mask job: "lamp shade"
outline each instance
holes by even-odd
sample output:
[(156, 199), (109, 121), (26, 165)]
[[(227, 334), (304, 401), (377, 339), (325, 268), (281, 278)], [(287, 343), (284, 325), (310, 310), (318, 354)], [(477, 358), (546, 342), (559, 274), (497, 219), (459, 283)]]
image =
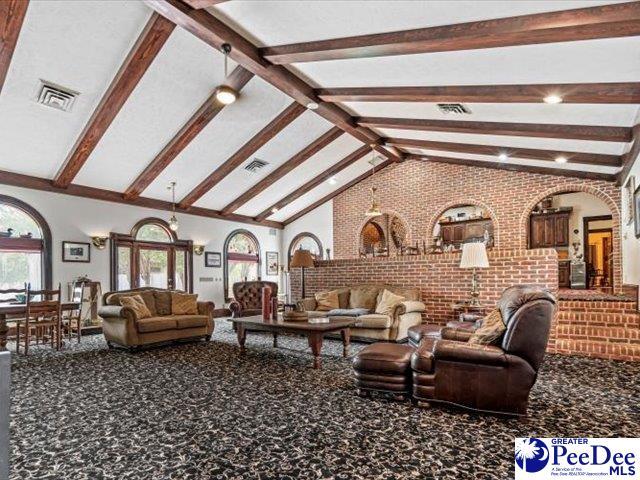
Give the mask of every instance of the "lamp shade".
[(460, 265), (460, 268), (489, 268), (489, 263), (485, 243), (465, 243), (462, 247), (462, 253)]
[(293, 256), (289, 265), (290, 268), (307, 268), (314, 267), (314, 260), (309, 250), (300, 249), (296, 250)]

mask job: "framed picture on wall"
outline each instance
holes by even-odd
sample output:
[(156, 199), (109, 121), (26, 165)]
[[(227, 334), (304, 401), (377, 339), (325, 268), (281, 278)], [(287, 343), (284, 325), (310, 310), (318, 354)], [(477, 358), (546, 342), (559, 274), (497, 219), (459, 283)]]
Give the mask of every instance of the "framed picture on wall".
[(624, 207), (626, 224), (629, 225), (634, 221), (635, 217), (635, 213), (638, 209), (634, 207), (635, 200), (634, 195), (636, 188), (635, 176), (631, 175), (627, 180), (624, 186), (625, 196), (625, 203)]
[(278, 252), (270, 252), (266, 252), (267, 274), (273, 276), (278, 275), (279, 261), (279, 256)]
[(71, 262), (90, 263), (90, 243), (62, 241), (62, 262)]
[(205, 252), (205, 267), (221, 268), (222, 264), (221, 253), (219, 252)]
[(636, 238), (640, 238), (640, 186), (638, 186), (635, 191), (633, 196), (634, 210), (634, 220), (635, 234)]

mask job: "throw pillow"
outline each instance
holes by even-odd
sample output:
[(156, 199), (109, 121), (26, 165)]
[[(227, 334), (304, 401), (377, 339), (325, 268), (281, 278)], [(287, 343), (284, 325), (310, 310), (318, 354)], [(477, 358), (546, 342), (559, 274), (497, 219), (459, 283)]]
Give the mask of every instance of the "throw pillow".
[(370, 310), (359, 308), (354, 309), (336, 309), (330, 310), (327, 314), (328, 317), (335, 316), (344, 316), (357, 317), (363, 315), (369, 314)]
[(190, 294), (174, 292), (171, 292), (171, 313), (174, 315), (198, 315), (197, 299), (198, 295), (196, 294)]
[(349, 308), (363, 308), (372, 311), (375, 309), (377, 296), (379, 292), (379, 288), (373, 287), (364, 287), (360, 288), (355, 288), (351, 290), (349, 304)]
[(156, 306), (156, 311), (158, 316), (164, 316), (171, 315), (172, 311), (171, 309), (172, 301), (171, 296), (171, 292), (167, 290), (154, 290), (154, 295)]
[(139, 295), (132, 295), (128, 296), (124, 296), (120, 298), (120, 302), (123, 307), (127, 307), (134, 311), (135, 315), (138, 320), (151, 317), (151, 313), (144, 302), (143, 298)]
[(394, 307), (399, 303), (405, 300), (405, 297), (395, 294), (385, 289), (383, 293), (380, 301), (376, 308), (375, 313), (380, 314), (387, 315), (391, 315)]
[(317, 303), (316, 310), (321, 311), (328, 311), (339, 308), (339, 301), (338, 292), (334, 290), (334, 291), (316, 293), (315, 298)]
[(499, 344), (506, 329), (506, 327), (503, 321), (501, 313), (498, 309), (495, 309), (484, 318), (480, 327), (474, 331), (473, 335), (469, 338), (468, 343), (487, 345), (495, 345)]

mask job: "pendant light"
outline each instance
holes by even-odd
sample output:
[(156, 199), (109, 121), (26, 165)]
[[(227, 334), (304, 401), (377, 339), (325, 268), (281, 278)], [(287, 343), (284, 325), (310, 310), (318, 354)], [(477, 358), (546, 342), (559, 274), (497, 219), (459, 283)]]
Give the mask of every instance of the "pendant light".
[[(365, 217), (376, 217), (382, 215), (382, 212), (379, 205), (376, 200), (376, 195), (377, 187), (371, 187), (371, 205), (369, 209), (365, 213)], [(375, 172), (375, 153), (374, 144), (371, 145), (372, 151), (372, 157), (370, 161), (372, 168), (372, 173), (371, 177), (374, 178)]]
[(175, 190), (176, 182), (174, 181), (168, 185), (167, 189), (172, 191), (172, 215), (169, 220), (168, 224), (170, 229), (175, 232), (179, 229), (179, 224), (178, 220), (176, 216), (175, 207)]
[[(224, 105), (228, 105), (235, 102), (238, 96), (238, 92), (230, 86), (223, 84), (217, 87), (215, 94), (217, 100)], [(224, 55), (224, 77), (226, 81), (228, 74), (228, 56), (230, 53), (232, 48), (230, 44), (226, 43), (221, 46), (221, 49)]]

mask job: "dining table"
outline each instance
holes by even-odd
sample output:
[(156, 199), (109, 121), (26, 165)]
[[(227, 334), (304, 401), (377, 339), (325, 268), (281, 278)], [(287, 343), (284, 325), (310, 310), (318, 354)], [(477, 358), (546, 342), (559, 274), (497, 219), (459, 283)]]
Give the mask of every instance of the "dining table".
[[(0, 351), (4, 351), (7, 350), (6, 345), (9, 328), (7, 324), (7, 317), (24, 318), (26, 315), (27, 307), (26, 303), (9, 303), (7, 304), (0, 304)], [(61, 307), (62, 311), (72, 311), (80, 309), (82, 303), (78, 302), (62, 302)]]

